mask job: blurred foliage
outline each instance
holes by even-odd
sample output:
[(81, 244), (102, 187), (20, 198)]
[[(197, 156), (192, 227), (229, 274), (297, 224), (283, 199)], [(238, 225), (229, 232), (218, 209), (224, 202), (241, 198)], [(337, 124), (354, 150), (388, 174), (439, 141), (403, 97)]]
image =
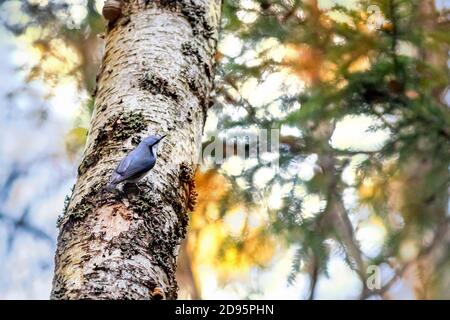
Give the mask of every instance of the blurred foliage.
[[(314, 298), (318, 279), (328, 274), (328, 263), (333, 252), (338, 252), (361, 281), (363, 290), (354, 297), (367, 298), (374, 295), (389, 299), (389, 290), (399, 277), (411, 287), (419, 298), (450, 298), (450, 253), (448, 199), (450, 148), (450, 111), (444, 100), (449, 78), (447, 63), (450, 38), (448, 11), (436, 11), (433, 1), (373, 0), (369, 1), (225, 0), (217, 66), (215, 104), (208, 121), (215, 118), (218, 124), (207, 131), (207, 137), (255, 128), (280, 128), (279, 169), (275, 169), (258, 161), (229, 159), (223, 166), (211, 166), (199, 172), (196, 177), (199, 194), (198, 206), (192, 216), (187, 246), (187, 263), (192, 264), (193, 276), (198, 284), (205, 268), (214, 268), (223, 283), (244, 276), (253, 268), (268, 266), (283, 246), (297, 248), (288, 282), (295, 284), (297, 273), (309, 274), (310, 280), (309, 298)], [(80, 90), (94, 91), (96, 71), (100, 62), (104, 24), (98, 12), (102, 1), (87, 0), (61, 1), (2, 1), (0, 19), (33, 53), (34, 59), (24, 66), (30, 80), (39, 79), (54, 87), (69, 78), (77, 82)], [(351, 141), (350, 146), (339, 146), (333, 139), (339, 125), (354, 116), (369, 124), (370, 134), (386, 133), (387, 139), (369, 147), (361, 141)], [(368, 265), (388, 266), (395, 274), (380, 290), (371, 291), (366, 286)], [(85, 141), (87, 123), (76, 123), (66, 137), (68, 154), (75, 154)], [(382, 236), (378, 250), (366, 250), (359, 232), (366, 228), (377, 228)], [(84, 106), (88, 112), (92, 111), (93, 101)]]
[[(450, 37), (446, 12), (436, 12), (433, 1), (310, 1), (225, 1), (223, 36), (232, 35), (240, 39), (243, 49), (238, 55), (222, 58), (220, 80), (228, 97), (245, 94), (246, 83), (254, 76), (261, 85), (275, 72), (284, 71), (298, 78), (304, 85), (294, 97), (282, 91), (278, 99), (284, 111), (279, 117), (269, 111), (277, 99), (262, 105), (246, 105), (246, 114), (238, 121), (220, 112), (231, 104), (251, 100), (251, 93), (247, 93), (247, 98), (225, 99), (218, 95), (216, 111), (221, 120), (219, 131), (246, 124), (281, 129), (280, 171), (267, 184), (265, 191), (269, 195), (277, 185), (290, 186), (285, 190), (282, 207), (271, 211), (272, 231), (286, 235), (287, 242), (299, 245), (298, 255), (293, 264), (292, 282), (298, 271), (310, 272), (312, 281), (311, 294), (313, 298), (318, 273), (325, 272), (331, 249), (329, 239), (335, 239), (345, 252), (346, 260), (365, 284), (367, 275), (365, 266), (399, 263), (398, 270), (405, 266), (405, 245), (414, 240), (412, 260), (419, 261), (435, 249), (445, 252), (437, 261), (429, 261), (428, 291), (424, 297), (448, 297), (448, 289), (432, 273), (438, 270), (448, 285), (449, 274), (444, 272), (449, 257), (448, 224), (448, 169), (450, 157), (450, 113), (443, 96), (449, 81), (447, 62)], [(370, 131), (388, 130), (389, 137), (379, 149), (367, 151), (357, 146), (345, 149), (333, 146), (332, 137), (337, 124), (352, 114), (373, 118)], [(373, 218), (387, 230), (382, 248), (376, 255), (370, 256), (360, 248), (355, 233), (365, 221)], [(302, 214), (302, 202), (306, 194), (317, 194), (327, 203), (312, 216)], [(316, 155), (319, 168), (312, 177), (301, 178), (295, 164), (303, 161), (308, 154)], [(257, 49), (270, 40), (277, 50), (284, 48), (285, 53), (282, 59)], [(345, 192), (355, 193), (357, 205), (352, 208), (344, 205)], [(248, 186), (254, 185), (255, 176), (252, 168), (236, 178), (246, 178)], [(297, 140), (283, 135), (285, 127), (298, 129)], [(350, 170), (354, 172), (356, 178), (350, 183), (344, 180), (343, 173)], [(363, 288), (362, 298), (379, 293)], [(255, 188), (250, 187), (242, 192), (259, 193)], [(371, 209), (368, 217), (361, 215), (365, 208)], [(385, 293), (389, 287), (379, 291)]]
[(193, 264), (198, 271), (203, 267), (212, 267), (222, 281), (237, 277), (246, 275), (250, 269), (256, 265), (264, 265), (271, 261), (276, 246), (273, 236), (267, 233), (265, 217), (259, 210), (250, 209), (242, 199), (237, 201), (232, 193), (232, 186), (228, 179), (213, 169), (203, 172), (197, 172), (196, 179), (197, 190), (199, 194), (197, 207), (192, 215), (190, 225), (190, 231), (188, 239), (188, 248), (191, 253)]
[[(432, 251), (442, 251), (439, 257), (426, 264), (428, 274), (423, 280), (429, 289), (416, 297), (448, 297), (450, 273), (444, 272), (449, 262), (448, 169), (450, 157), (450, 113), (443, 97), (450, 78), (447, 65), (450, 37), (447, 13), (435, 10), (434, 1), (408, 1), (392, 0), (370, 1), (225, 1), (222, 36), (241, 44), (242, 50), (236, 54), (221, 54), (219, 79), (220, 89), (224, 94), (217, 97), (216, 112), (219, 119), (218, 132), (244, 126), (281, 128), (280, 169), (269, 181), (262, 192), (269, 198), (280, 185), (286, 187), (281, 194), (284, 203), (278, 208), (270, 209), (271, 231), (284, 235), (288, 243), (299, 247), (289, 280), (293, 282), (297, 272), (308, 272), (311, 276), (310, 298), (314, 297), (315, 286), (319, 275), (327, 272), (327, 261), (338, 242), (350, 267), (355, 270), (364, 285), (360, 298), (386, 293), (393, 282), (377, 292), (365, 287), (368, 265), (398, 265), (393, 269), (402, 270), (433, 255)], [(332, 137), (337, 125), (348, 116), (364, 116), (371, 121), (370, 130), (374, 135), (378, 131), (389, 132), (388, 139), (378, 148), (367, 150), (358, 146), (358, 140), (349, 149), (333, 145)], [(284, 84), (293, 76), (302, 84), (294, 94), (287, 88), (278, 95), (261, 103), (247, 87), (251, 81), (270, 90), (272, 74), (281, 72), (285, 75)], [(381, 250), (375, 253), (362, 252), (356, 234), (366, 221), (376, 221), (386, 232)], [(240, 190), (253, 196), (262, 193), (254, 186), (258, 169), (253, 168), (231, 178), (245, 181), (248, 188)], [(304, 162), (308, 156), (315, 155), (318, 168), (311, 177), (301, 178), (298, 164)], [(307, 195), (316, 195), (325, 202), (314, 214), (304, 214), (304, 201)], [(351, 193), (356, 200), (356, 205), (345, 204), (345, 195)], [(355, 174), (353, 181), (346, 181), (344, 172)], [(246, 107), (241, 117), (235, 117), (240, 106)], [(279, 116), (272, 111), (278, 106), (283, 109)], [(421, 287), (415, 278), (410, 287)], [(236, 113), (221, 111), (235, 107)], [(440, 279), (435, 278), (433, 272), (440, 272)]]
[(80, 87), (92, 91), (95, 85), (95, 75), (101, 54), (100, 48), (102, 44), (98, 40), (98, 34), (104, 30), (104, 23), (96, 8), (96, 0), (52, 1), (28, 0), (26, 1), (1, 1), (2, 11), (1, 20), (5, 26), (27, 44), (32, 53), (33, 61), (29, 61), (30, 65), (25, 65), (29, 71), (28, 80), (39, 79), (45, 80), (49, 84), (56, 86), (67, 77), (72, 77), (79, 81)]

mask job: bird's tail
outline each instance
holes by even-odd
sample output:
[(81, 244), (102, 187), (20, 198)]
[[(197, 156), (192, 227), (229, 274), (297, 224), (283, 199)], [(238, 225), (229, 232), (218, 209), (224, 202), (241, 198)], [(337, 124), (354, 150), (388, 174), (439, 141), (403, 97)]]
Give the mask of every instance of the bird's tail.
[(112, 193), (116, 193), (117, 192), (117, 188), (116, 188), (118, 183), (114, 182), (116, 181), (112, 181), (108, 183), (105, 188), (106, 190)]

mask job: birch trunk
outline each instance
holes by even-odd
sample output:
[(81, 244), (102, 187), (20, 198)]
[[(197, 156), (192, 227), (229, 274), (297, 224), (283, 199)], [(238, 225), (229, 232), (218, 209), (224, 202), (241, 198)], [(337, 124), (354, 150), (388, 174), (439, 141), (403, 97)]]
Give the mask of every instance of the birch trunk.
[[(51, 298), (59, 299), (177, 299), (176, 262), (180, 242), (185, 235), (189, 212), (195, 203), (195, 193), (193, 180), (213, 79), (213, 56), (217, 41), (221, 0), (192, 0), (170, 1), (123, 0), (121, 17), (113, 24), (108, 26), (105, 53), (98, 77), (94, 112), (87, 144), (75, 186), (59, 224), (60, 231), (55, 259), (55, 271)], [(103, 189), (112, 171), (124, 155), (136, 146), (140, 139), (151, 134), (168, 134), (159, 148), (156, 166), (139, 185), (141, 191), (131, 190), (124, 196), (110, 194)]]

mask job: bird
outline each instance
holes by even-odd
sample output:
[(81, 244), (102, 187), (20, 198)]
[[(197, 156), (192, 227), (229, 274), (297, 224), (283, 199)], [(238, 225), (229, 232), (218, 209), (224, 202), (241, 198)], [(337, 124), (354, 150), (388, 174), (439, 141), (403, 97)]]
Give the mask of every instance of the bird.
[(126, 155), (121, 161), (111, 176), (110, 180), (106, 187), (109, 192), (117, 192), (117, 186), (122, 183), (136, 183), (148, 173), (155, 165), (157, 156), (156, 150), (158, 145), (166, 135), (159, 136), (151, 135), (142, 140), (137, 147)]

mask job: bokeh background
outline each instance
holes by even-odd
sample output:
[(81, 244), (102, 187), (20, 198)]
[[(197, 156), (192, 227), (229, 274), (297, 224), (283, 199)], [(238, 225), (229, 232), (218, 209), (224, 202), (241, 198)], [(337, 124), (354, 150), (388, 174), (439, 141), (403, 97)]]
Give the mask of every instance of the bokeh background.
[[(236, 133), (275, 128), (280, 130), (280, 151), (266, 157), (278, 157), (279, 168), (275, 169), (260, 158), (240, 158), (230, 149), (223, 165), (205, 158), (196, 176), (199, 203), (191, 216), (189, 233), (180, 253), (178, 276), (181, 298), (210, 299), (450, 299), (450, 243), (449, 186), (450, 138), (449, 86), (450, 1), (356, 0), (224, 0), (221, 35), (217, 56), (216, 96), (205, 127), (204, 144), (215, 136), (231, 137)], [(48, 299), (51, 287), (54, 253), (57, 234), (56, 221), (73, 186), (89, 127), (95, 76), (102, 57), (104, 22), (100, 14), (104, 0), (0, 0), (0, 299)], [(374, 290), (367, 289), (368, 266), (375, 266), (379, 272), (381, 288)]]

